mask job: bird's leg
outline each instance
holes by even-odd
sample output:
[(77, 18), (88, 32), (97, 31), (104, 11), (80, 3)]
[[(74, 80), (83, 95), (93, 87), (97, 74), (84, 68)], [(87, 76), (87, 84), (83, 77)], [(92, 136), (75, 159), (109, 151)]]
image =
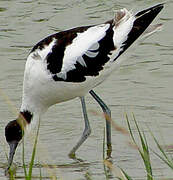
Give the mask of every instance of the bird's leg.
[(89, 92), (92, 96), (98, 103), (101, 107), (103, 111), (105, 114), (106, 123), (106, 127), (107, 143), (107, 158), (110, 158), (111, 156), (112, 151), (111, 138), (111, 112), (110, 110), (100, 97), (92, 90)]
[(78, 142), (73, 148), (70, 152), (69, 155), (69, 157), (74, 158), (75, 158), (75, 153), (77, 150), (83, 143), (88, 137), (91, 133), (91, 130), (87, 114), (85, 101), (84, 97), (79, 98), (81, 99), (82, 108), (83, 112), (85, 127), (82, 135)]

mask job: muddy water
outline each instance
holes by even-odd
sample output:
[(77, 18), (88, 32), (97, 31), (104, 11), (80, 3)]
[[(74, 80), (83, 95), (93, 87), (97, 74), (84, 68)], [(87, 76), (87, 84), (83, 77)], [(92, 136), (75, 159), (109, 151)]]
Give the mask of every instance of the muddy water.
[[(154, 0), (150, 1), (124, 0), (119, 1), (111, 0), (87, 0), (41, 1), (36, 1), (30, 0), (26, 1), (18, 0), (9, 1), (1, 0), (0, 5), (0, 107), (0, 179), (6, 179), (3, 172), (7, 162), (5, 152), (8, 152), (8, 147), (4, 138), (4, 127), (8, 121), (15, 118), (15, 110), (19, 109), (21, 101), (22, 85), (24, 67), (27, 55), (34, 44), (47, 35), (53, 33), (76, 26), (99, 23), (112, 18), (114, 14), (114, 10), (125, 7), (128, 9), (139, 10), (162, 1)], [(172, 82), (173, 62), (173, 36), (172, 38), (173, 18), (172, 12), (173, 6), (173, 2), (169, 1), (157, 20), (156, 21), (163, 23), (164, 27), (162, 31), (145, 40), (135, 51), (130, 52), (129, 58), (125, 61), (117, 72), (113, 73), (111, 77), (99, 87), (94, 90), (103, 98), (112, 111), (113, 120), (123, 127), (127, 127), (124, 116), (124, 112), (128, 113), (130, 121), (132, 111), (141, 127), (147, 135), (150, 147), (157, 151), (149, 132), (149, 127), (162, 144), (167, 145), (172, 145), (173, 129), (173, 86)], [(82, 133), (83, 127), (83, 120), (80, 102), (77, 98), (68, 102), (53, 106), (42, 119), (40, 130), (40, 138), (36, 160), (33, 172), (35, 176), (39, 176), (39, 168), (38, 164), (41, 164), (41, 169), (42, 175), (46, 180), (49, 175), (56, 173), (57, 177), (67, 180), (75, 179), (87, 179), (87, 174), (94, 179), (106, 179), (102, 161), (103, 148), (102, 147), (103, 139), (104, 119), (99, 115), (94, 115), (90, 110), (101, 113), (101, 111), (93, 99), (88, 94), (86, 98), (92, 130), (92, 134), (81, 148), (80, 148), (76, 155), (84, 161), (81, 163), (77, 163), (73, 160), (69, 159), (67, 155)], [(113, 130), (112, 135), (112, 143), (113, 147), (112, 158), (113, 163), (124, 169), (128, 174), (136, 179), (145, 179), (145, 173), (143, 164), (138, 152), (127, 144), (128, 138), (121, 133)], [(172, 171), (152, 154), (153, 172), (156, 178), (160, 179), (173, 177)], [(21, 161), (22, 145), (18, 149), (14, 160), (17, 168), (16, 179), (23, 179), (22, 159)], [(25, 161), (28, 164), (30, 158), (32, 141), (31, 143), (28, 137), (25, 142), (26, 152)], [(56, 167), (52, 168), (43, 168), (44, 163)], [(9, 98), (13, 105), (9, 105), (7, 98)], [(110, 174), (110, 180), (116, 177)]]

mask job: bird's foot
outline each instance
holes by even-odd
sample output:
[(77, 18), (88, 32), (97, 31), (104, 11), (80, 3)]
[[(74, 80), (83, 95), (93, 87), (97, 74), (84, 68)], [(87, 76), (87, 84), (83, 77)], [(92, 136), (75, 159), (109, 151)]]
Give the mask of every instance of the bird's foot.
[(14, 177), (16, 174), (17, 166), (14, 164), (12, 164), (11, 167), (6, 168), (4, 174), (6, 175), (4, 176)]
[(83, 162), (85, 161), (81, 159), (76, 157), (76, 154), (73, 152), (72, 154), (71, 152), (68, 154), (69, 158), (70, 158), (76, 161), (77, 162)]
[(74, 152), (71, 152), (68, 154), (69, 158), (74, 159), (76, 159), (76, 156)]

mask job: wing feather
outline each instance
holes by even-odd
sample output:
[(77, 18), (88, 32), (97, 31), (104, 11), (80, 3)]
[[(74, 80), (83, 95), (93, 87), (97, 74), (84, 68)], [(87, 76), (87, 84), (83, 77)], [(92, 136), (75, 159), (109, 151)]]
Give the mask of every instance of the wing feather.
[[(99, 47), (98, 41), (99, 42), (106, 34), (106, 32), (110, 26), (110, 24), (101, 24), (103, 25), (94, 26), (89, 28), (89, 29), (82, 33), (78, 33), (78, 35), (69, 46), (66, 47), (64, 54), (63, 63), (62, 68), (60, 73), (66, 73), (70, 70), (72, 70), (76, 68), (75, 65), (78, 61), (81, 65), (87, 66), (86, 65), (82, 57), (84, 54), (91, 58), (96, 57), (98, 53), (97, 51)], [(59, 76), (59, 74), (56, 75)]]

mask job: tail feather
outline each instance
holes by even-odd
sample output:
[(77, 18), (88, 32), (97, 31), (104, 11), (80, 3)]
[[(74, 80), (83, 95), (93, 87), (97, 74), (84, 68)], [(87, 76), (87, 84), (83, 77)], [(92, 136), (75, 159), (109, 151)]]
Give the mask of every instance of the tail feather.
[(149, 8), (143, 10), (138, 12), (138, 14), (137, 12), (135, 16), (138, 17), (143, 16), (145, 14), (151, 12), (149, 11), (154, 11), (152, 12), (156, 11), (155, 12), (154, 15), (155, 13), (155, 18), (159, 12), (163, 9), (164, 5), (164, 3), (159, 3), (161, 4), (158, 4)]
[[(119, 36), (117, 33), (117, 28), (123, 27), (123, 24), (125, 27), (127, 28), (125, 28), (128, 34), (126, 36), (123, 30), (124, 39), (121, 39), (121, 45), (122, 43), (121, 49), (118, 55), (114, 60), (116, 60), (132, 43), (141, 35), (147, 36), (151, 34), (160, 29), (161, 25), (162, 24), (153, 25), (155, 26), (148, 27), (158, 14), (163, 8), (163, 4), (159, 4), (155, 6), (154, 6), (139, 12), (134, 15), (130, 12), (125, 9), (121, 10), (125, 13), (120, 12), (116, 14), (119, 14), (115, 20), (117, 19), (120, 21), (116, 22), (115, 23), (115, 28), (114, 35), (115, 33), (117, 37), (115, 38), (114, 36), (114, 45), (116, 40), (115, 39)], [(116, 26), (117, 23), (120, 26)], [(119, 32), (121, 35), (121, 30)], [(130, 23), (132, 24), (129, 25), (129, 22)], [(129, 29), (130, 27), (130, 31)]]
[(148, 26), (148, 28), (143, 32), (142, 37), (142, 38), (146, 38), (156, 32), (160, 31), (162, 28), (163, 24), (157, 24), (153, 25)]

